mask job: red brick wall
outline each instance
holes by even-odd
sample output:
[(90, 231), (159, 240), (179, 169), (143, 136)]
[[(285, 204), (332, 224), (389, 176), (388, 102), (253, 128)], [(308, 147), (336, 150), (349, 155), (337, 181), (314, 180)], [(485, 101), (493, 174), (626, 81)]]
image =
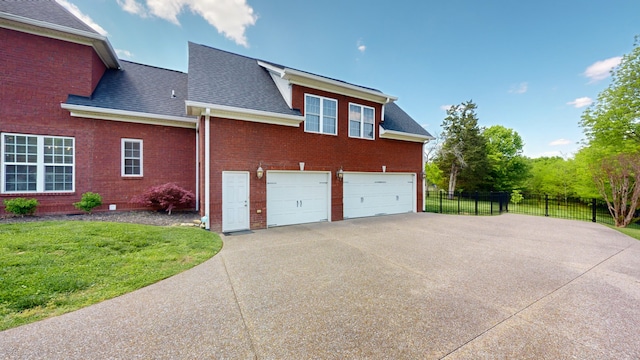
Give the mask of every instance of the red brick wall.
[[(266, 177), (258, 181), (255, 172), (261, 162), (264, 171), (275, 170), (299, 170), (299, 162), (305, 162), (305, 171), (330, 171), (332, 175), (332, 221), (342, 220), (342, 183), (335, 178), (335, 173), (341, 166), (344, 171), (381, 172), (384, 164), (387, 172), (399, 172), (420, 173), (422, 164), (422, 143), (417, 143), (383, 139), (379, 139), (377, 126), (380, 121), (381, 105), (298, 86), (293, 87), (293, 107), (304, 110), (304, 93), (308, 93), (338, 99), (338, 135), (325, 135), (305, 132), (303, 122), (299, 128), (216, 118), (211, 118), (211, 226), (213, 230), (220, 230), (222, 221), (221, 213), (222, 203), (222, 171), (250, 171), (250, 220), (252, 229), (266, 227)], [(376, 140), (348, 138), (348, 103), (351, 102), (374, 107), (376, 112)], [(422, 208), (422, 187), (419, 181), (417, 187), (418, 210)], [(200, 130), (204, 134), (204, 125)]]
[[(73, 118), (60, 107), (69, 94), (89, 96), (106, 69), (91, 47), (22, 33), (0, 28), (0, 132), (75, 137), (75, 192), (70, 194), (0, 194), (0, 200), (20, 196), (37, 198), (41, 204), (37, 213), (72, 213), (78, 211), (71, 205), (80, 199), (82, 193), (89, 191), (98, 192), (103, 196), (104, 205), (99, 210), (107, 210), (109, 204), (116, 204), (119, 210), (136, 207), (129, 203), (130, 198), (150, 186), (173, 181), (195, 193), (195, 130), (120, 122)], [(121, 178), (121, 138), (143, 139), (144, 178), (140, 179)], [(4, 207), (0, 205), (0, 215), (4, 213)], [(4, 176), (4, 169), (0, 169), (0, 176)]]

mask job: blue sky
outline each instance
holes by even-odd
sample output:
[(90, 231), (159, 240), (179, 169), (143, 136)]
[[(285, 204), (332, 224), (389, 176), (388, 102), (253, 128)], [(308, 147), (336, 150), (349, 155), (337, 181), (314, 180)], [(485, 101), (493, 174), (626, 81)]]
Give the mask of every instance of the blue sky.
[(585, 108), (609, 83), (608, 71), (633, 47), (634, 36), (640, 34), (640, 0), (561, 0), (514, 1), (508, 0), (390, 1), (328, 0), (317, 2), (294, 0), (57, 0), (107, 36), (122, 59), (186, 72), (188, 64), (187, 41), (194, 42), (373, 88), (398, 97), (397, 103), (432, 134), (439, 134), (446, 106), (472, 100), (477, 104), (480, 126), (502, 125), (517, 131), (525, 142), (524, 154), (531, 157), (560, 155), (569, 156), (576, 151), (583, 136), (578, 123)]

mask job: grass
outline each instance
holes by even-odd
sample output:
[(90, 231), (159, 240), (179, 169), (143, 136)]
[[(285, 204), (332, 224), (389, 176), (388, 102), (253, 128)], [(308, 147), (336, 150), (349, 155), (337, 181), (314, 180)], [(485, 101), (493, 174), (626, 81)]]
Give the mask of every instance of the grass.
[(65, 313), (121, 295), (151, 284), (190, 268), (212, 257), (221, 249), (222, 243), (217, 234), (195, 228), (171, 227), (102, 222), (61, 221), (57, 222), (37, 222), (0, 225), (0, 331)]
[[(508, 204), (509, 213), (540, 216), (545, 216), (547, 213), (549, 217), (584, 221), (592, 221), (592, 211), (591, 206), (587, 203), (578, 203), (574, 201), (570, 201), (567, 203), (553, 199), (549, 200), (548, 207), (545, 207), (544, 199), (526, 199), (518, 204)], [(471, 198), (460, 198), (456, 197), (450, 200), (444, 196), (441, 203), (438, 195), (432, 195), (425, 200), (425, 211), (438, 213), (468, 215), (475, 215), (476, 201)], [(478, 215), (499, 215), (499, 204), (497, 201), (491, 202), (482, 198), (477, 203), (478, 211)], [(597, 207), (597, 222), (607, 225), (613, 225), (614, 221), (606, 208), (601, 207)], [(630, 224), (628, 228), (635, 229), (640, 229), (640, 223)]]
[(640, 240), (640, 228), (619, 228), (614, 226), (610, 226), (611, 228), (621, 232), (622, 233), (634, 238), (638, 240)]

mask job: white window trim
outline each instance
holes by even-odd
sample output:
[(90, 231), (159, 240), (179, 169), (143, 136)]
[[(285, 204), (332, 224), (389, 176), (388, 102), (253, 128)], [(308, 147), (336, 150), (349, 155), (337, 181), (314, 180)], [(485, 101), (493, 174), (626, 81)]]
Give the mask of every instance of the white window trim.
[[(375, 140), (376, 136), (376, 115), (375, 108), (368, 106), (356, 103), (349, 102), (348, 106), (348, 136), (351, 138), (358, 139), (371, 140)], [(350, 109), (352, 105), (357, 106), (361, 108), (360, 112), (361, 116), (360, 125), (360, 136), (351, 136), (350, 125), (351, 120), (350, 117), (351, 111)], [(373, 138), (364, 137), (364, 109), (369, 107), (373, 112)]]
[[(305, 118), (304, 131), (310, 133), (322, 134), (327, 135), (338, 136), (338, 130), (338, 100), (336, 99), (321, 96), (313, 94), (309, 94), (305, 93), (304, 95), (305, 109), (305, 115), (304, 113)], [(307, 106), (307, 101), (306, 103), (307, 96), (314, 97), (320, 99), (320, 108), (319, 131), (315, 131), (307, 130), (306, 122)], [(335, 121), (336, 119), (335, 128), (335, 133), (329, 133), (323, 132), (324, 110), (323, 103), (325, 100), (334, 101), (336, 105), (336, 112)]]
[[(32, 134), (10, 133), (4, 133), (0, 133), (0, 143), (1, 148), (0, 153), (0, 167), (1, 171), (0, 182), (0, 193), (5, 194), (36, 194), (41, 193), (45, 194), (50, 193), (75, 193), (76, 166), (75, 168), (76, 158), (75, 152), (76, 148), (75, 138), (70, 136), (63, 136), (41, 135)], [(37, 160), (35, 164), (37, 168), (36, 189), (35, 191), (24, 190), (14, 191), (6, 191), (6, 178), (5, 173), (6, 169), (5, 154), (5, 135), (16, 136), (37, 137)], [(73, 164), (44, 164), (44, 138), (52, 138), (71, 139), (73, 144)], [(72, 170), (72, 190), (45, 190), (45, 166), (71, 166)]]
[[(139, 139), (121, 138), (121, 177), (143, 177), (144, 172), (143, 171), (144, 168), (143, 163), (144, 163), (143, 158), (144, 158), (143, 153), (143, 139)], [(126, 142), (140, 143), (140, 174), (125, 174), (125, 144)]]

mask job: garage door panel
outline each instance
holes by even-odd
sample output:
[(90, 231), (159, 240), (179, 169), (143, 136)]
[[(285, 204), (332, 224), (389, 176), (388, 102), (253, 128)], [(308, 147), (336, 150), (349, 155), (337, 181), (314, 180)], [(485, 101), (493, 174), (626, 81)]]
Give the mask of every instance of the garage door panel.
[(276, 226), (316, 222), (328, 220), (329, 198), (329, 182), (327, 173), (290, 172), (267, 173), (267, 226)]
[(344, 212), (344, 218), (351, 218), (411, 212), (414, 212), (414, 176), (410, 174), (344, 174), (343, 200)]

